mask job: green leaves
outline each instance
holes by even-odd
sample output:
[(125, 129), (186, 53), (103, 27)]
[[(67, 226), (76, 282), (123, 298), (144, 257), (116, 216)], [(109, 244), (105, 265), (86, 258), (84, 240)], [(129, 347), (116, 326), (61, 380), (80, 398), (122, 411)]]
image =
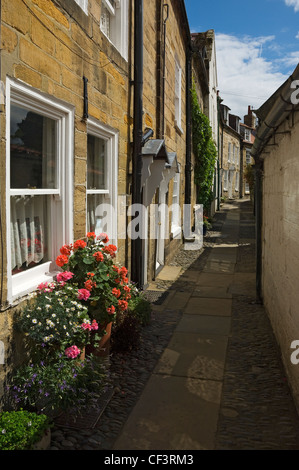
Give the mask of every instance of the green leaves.
[(215, 168), (215, 164), (217, 156), (217, 150), (213, 140), (212, 131), (208, 117), (201, 111), (198, 100), (194, 83), (191, 90), (192, 110), (192, 136), (193, 150), (195, 158), (194, 181), (198, 188), (198, 201), (196, 202), (203, 204), (204, 208), (208, 209), (213, 197), (212, 187), (213, 183)]

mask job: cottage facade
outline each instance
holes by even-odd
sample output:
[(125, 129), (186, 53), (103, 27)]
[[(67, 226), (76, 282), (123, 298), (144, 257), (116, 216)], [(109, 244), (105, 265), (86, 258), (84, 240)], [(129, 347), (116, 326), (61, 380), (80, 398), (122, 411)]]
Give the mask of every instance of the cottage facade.
[(219, 123), (219, 156), (221, 172), (221, 195), (225, 198), (231, 199), (240, 197), (240, 186), (241, 162), (240, 158), (241, 154), (240, 118), (237, 116), (230, 113), (230, 108), (222, 103), (219, 103), (220, 108), (219, 109), (220, 118)]
[[(128, 267), (131, 278), (144, 289), (183, 242), (182, 222), (183, 204), (195, 205), (196, 199), (192, 171), (193, 157), (191, 147), (189, 86), (192, 82), (192, 75), (196, 77), (199, 100), (209, 109), (208, 91), (203, 74), (207, 73), (209, 61), (200, 65), (193, 53), (184, 2), (174, 0), (163, 6), (159, 0), (142, 1), (124, 0), (63, 0), (45, 2), (41, 0), (1, 1), (1, 111), (0, 115), (1, 153), (0, 162), (1, 218), (1, 287), (0, 344), (4, 359), (0, 367), (0, 387), (17, 359), (18, 347), (14, 333), (14, 317), (27, 297), (39, 283), (53, 280), (58, 270), (55, 260), (61, 246), (86, 236), (87, 231), (105, 232), (118, 248), (117, 261)], [(131, 237), (134, 226), (134, 203), (144, 207), (139, 220), (139, 238)]]

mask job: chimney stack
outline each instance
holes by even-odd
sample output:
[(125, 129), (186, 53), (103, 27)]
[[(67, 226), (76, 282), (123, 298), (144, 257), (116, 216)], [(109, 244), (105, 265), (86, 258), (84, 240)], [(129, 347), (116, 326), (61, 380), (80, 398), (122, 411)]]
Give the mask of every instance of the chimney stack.
[(252, 111), (252, 107), (250, 106), (248, 106), (248, 114), (244, 116), (244, 124), (252, 128), (255, 128), (256, 126), (256, 117), (253, 113)]

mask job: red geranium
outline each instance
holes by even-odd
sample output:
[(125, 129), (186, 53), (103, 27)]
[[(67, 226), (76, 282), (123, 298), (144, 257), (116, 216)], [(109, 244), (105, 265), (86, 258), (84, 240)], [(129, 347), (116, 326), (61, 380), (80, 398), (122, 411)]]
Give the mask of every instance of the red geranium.
[(104, 256), (102, 252), (98, 251), (99, 252), (95, 252), (93, 255), (94, 258), (95, 256), (96, 261), (101, 262), (104, 260)]
[(68, 257), (65, 255), (59, 255), (56, 259), (56, 264), (60, 267), (61, 267), (68, 263)]
[(86, 243), (84, 240), (78, 240), (74, 242), (74, 249), (85, 248), (87, 244)]

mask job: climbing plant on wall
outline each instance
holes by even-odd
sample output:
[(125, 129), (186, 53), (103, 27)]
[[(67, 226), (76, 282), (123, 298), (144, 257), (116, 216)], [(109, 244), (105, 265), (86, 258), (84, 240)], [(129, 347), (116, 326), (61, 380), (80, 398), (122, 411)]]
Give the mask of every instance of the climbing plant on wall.
[(201, 111), (196, 91), (194, 81), (193, 83), (191, 93), (192, 123), (192, 142), (195, 159), (194, 178), (195, 183), (197, 186), (197, 202), (203, 205), (205, 211), (208, 211), (210, 205), (213, 199), (213, 188), (212, 190), (215, 168), (215, 164), (217, 156), (217, 150), (212, 137), (212, 131), (208, 117)]

